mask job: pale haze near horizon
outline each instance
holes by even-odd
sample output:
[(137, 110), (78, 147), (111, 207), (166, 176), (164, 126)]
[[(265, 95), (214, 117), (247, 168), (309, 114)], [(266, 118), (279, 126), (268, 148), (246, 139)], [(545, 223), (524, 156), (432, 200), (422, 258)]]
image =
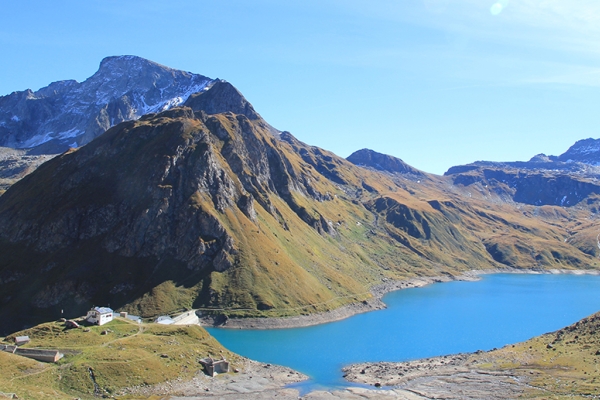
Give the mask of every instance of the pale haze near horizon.
[(375, 0), (367, 3), (353, 0), (251, 1), (109, 1), (95, 2), (65, 1), (24, 1), (7, 3), (0, 18), (0, 47), (2, 52), (0, 96), (28, 88), (36, 90), (58, 80), (75, 79), (81, 82), (93, 74), (105, 56), (133, 54), (171, 67), (229, 81), (240, 90), (266, 120), (280, 130), (286, 130), (308, 144), (318, 146), (344, 157), (359, 149), (368, 148), (398, 157), (421, 170), (441, 174), (452, 166), (480, 160), (503, 161), (527, 160), (537, 154), (559, 155), (577, 140), (599, 136), (600, 120), (600, 2), (593, 0)]

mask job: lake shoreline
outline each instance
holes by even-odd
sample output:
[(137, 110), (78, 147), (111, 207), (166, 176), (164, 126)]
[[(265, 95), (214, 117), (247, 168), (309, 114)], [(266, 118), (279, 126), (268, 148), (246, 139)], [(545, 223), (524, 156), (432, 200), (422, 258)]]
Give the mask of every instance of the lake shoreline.
[(353, 303), (325, 312), (290, 317), (268, 318), (225, 318), (221, 315), (215, 316), (209, 315), (199, 316), (199, 325), (229, 329), (276, 329), (297, 328), (318, 325), (345, 319), (355, 315), (371, 311), (381, 310), (387, 308), (382, 299), (385, 294), (399, 290), (422, 287), (435, 283), (458, 281), (479, 281), (481, 275), (509, 273), (514, 274), (562, 274), (585, 275), (600, 275), (600, 271), (596, 270), (543, 269), (521, 269), (505, 268), (466, 271), (459, 275), (445, 275), (430, 277), (417, 277), (405, 280), (388, 281), (371, 288), (372, 298), (361, 302)]
[[(475, 399), (487, 398), (492, 399), (516, 398), (526, 391), (538, 389), (531, 385), (530, 380), (539, 376), (541, 372), (534, 368), (491, 368), (486, 364), (498, 357), (491, 357), (497, 352), (495, 348), (488, 351), (481, 351), (451, 354), (402, 362), (366, 362), (347, 365), (341, 370), (348, 386), (343, 385), (328, 387), (320, 387), (304, 392), (295, 384), (290, 385), (290, 374), (269, 374), (262, 377), (263, 387), (243, 387), (252, 391), (245, 393), (231, 393), (231, 384), (211, 386), (209, 394), (198, 397), (187, 397), (194, 392), (183, 391), (184, 397), (172, 397), (189, 400), (211, 395), (226, 399), (252, 399), (258, 396), (309, 400), (326, 398), (331, 399), (377, 398), (390, 396), (403, 399), (431, 398), (435, 397)], [(524, 270), (502, 269), (469, 271), (457, 276), (444, 276), (417, 278), (401, 281), (390, 281), (372, 288), (373, 296), (386, 308), (381, 300), (384, 295), (392, 291), (416, 287), (420, 287), (439, 282), (462, 281), (476, 281), (489, 274), (569, 275), (600, 275), (600, 271), (588, 270)], [(349, 313), (345, 318), (358, 313), (353, 311), (357, 309), (363, 312), (373, 310), (362, 304), (355, 309), (350, 306), (343, 307), (349, 309), (332, 316), (332, 312), (322, 313), (315, 319), (286, 318), (276, 319), (258, 318), (248, 324), (249, 328), (242, 328), (238, 326), (224, 326), (231, 329), (272, 329), (291, 327), (290, 319), (299, 326), (308, 326), (308, 322), (324, 323), (344, 318), (335, 318)], [(236, 385), (246, 380), (238, 374), (233, 378)], [(270, 320), (269, 327), (253, 325)], [(509, 344), (498, 350), (510, 349), (516, 346)], [(260, 372), (255, 370), (250, 373), (256, 379)], [(299, 373), (294, 380), (302, 381)], [(462, 397), (451, 397), (460, 392)], [(549, 351), (544, 343), (543, 351)], [(267, 371), (262, 363), (261, 371)], [(365, 386), (353, 386), (357, 384)]]
[(353, 364), (342, 368), (345, 379), (350, 382), (361, 383), (375, 387), (382, 387), (395, 392), (397, 396), (415, 394), (423, 398), (439, 398), (484, 399), (497, 400), (519, 398), (530, 386), (531, 375), (517, 368), (504, 370), (485, 368), (484, 362), (490, 352), (463, 353), (434, 357), (402, 362), (373, 362)]

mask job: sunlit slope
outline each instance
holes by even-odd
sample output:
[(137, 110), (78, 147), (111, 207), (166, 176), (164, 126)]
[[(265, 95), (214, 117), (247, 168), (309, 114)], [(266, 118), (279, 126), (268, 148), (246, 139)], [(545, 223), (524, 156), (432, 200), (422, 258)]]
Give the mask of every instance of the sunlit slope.
[(87, 399), (117, 395), (123, 388), (156, 384), (175, 379), (190, 379), (203, 369), (198, 360), (211, 355), (218, 359), (225, 357), (236, 366), (240, 360), (238, 356), (226, 350), (200, 326), (168, 326), (156, 324), (138, 324), (122, 319), (117, 319), (104, 326), (92, 326), (88, 328), (64, 329), (64, 323), (55, 322), (45, 323), (7, 337), (7, 342), (15, 336), (28, 335), (32, 341), (25, 348), (36, 347), (60, 350), (65, 356), (57, 364), (43, 363), (24, 357), (0, 351), (0, 392), (15, 393), (22, 399), (71, 399), (75, 397)]
[(471, 356), (472, 364), (485, 370), (500, 371), (514, 371), (515, 375), (527, 377), (528, 387), (522, 397), (527, 398), (582, 398), (597, 398), (600, 394), (600, 372), (597, 367), (600, 360), (600, 314), (595, 314), (568, 327), (532, 339), (515, 345), (511, 345), (495, 351)]
[(17, 326), (60, 316), (59, 312), (78, 315), (91, 306), (101, 304), (150, 316), (190, 307), (237, 316), (283, 316), (327, 310), (369, 298), (369, 288), (385, 280), (423, 275), (458, 274), (464, 270), (509, 267), (522, 268), (597, 268), (599, 264), (589, 240), (592, 227), (569, 240), (581, 227), (571, 225), (592, 215), (587, 209), (565, 211), (557, 207), (540, 208), (473, 199), (454, 189), (447, 178), (424, 174), (388, 173), (359, 167), (329, 152), (297, 141), (289, 132), (277, 133), (256, 114), (210, 113), (179, 108), (118, 125), (84, 147), (54, 158), (0, 196), (0, 314)]

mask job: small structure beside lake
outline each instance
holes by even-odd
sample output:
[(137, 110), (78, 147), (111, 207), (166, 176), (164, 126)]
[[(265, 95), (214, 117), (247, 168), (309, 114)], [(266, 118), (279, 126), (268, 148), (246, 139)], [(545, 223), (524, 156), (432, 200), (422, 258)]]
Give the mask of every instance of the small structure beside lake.
[(113, 314), (114, 314), (113, 310), (107, 307), (94, 307), (87, 313), (86, 320), (91, 323), (99, 325), (102, 325), (113, 320)]
[(220, 373), (225, 373), (229, 372), (229, 362), (224, 358), (221, 360), (215, 360), (209, 356), (198, 361), (202, 364), (204, 368), (206, 374), (213, 377)]

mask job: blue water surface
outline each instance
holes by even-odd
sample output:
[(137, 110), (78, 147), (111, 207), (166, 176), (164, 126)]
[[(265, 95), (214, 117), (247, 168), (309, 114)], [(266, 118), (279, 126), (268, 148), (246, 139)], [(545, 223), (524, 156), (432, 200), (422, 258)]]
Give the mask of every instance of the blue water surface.
[(371, 361), (402, 361), (433, 356), (490, 349), (525, 340), (537, 335), (559, 329), (600, 310), (600, 276), (574, 275), (493, 274), (484, 276), (478, 282), (454, 282), (434, 284), (426, 287), (401, 290), (387, 294), (383, 299), (389, 308), (354, 316), (345, 320), (304, 328), (261, 330), (208, 329), (225, 347), (239, 354), (259, 361), (287, 366), (310, 376), (311, 380), (303, 384), (303, 390), (349, 386), (342, 378), (341, 367), (353, 363)]

